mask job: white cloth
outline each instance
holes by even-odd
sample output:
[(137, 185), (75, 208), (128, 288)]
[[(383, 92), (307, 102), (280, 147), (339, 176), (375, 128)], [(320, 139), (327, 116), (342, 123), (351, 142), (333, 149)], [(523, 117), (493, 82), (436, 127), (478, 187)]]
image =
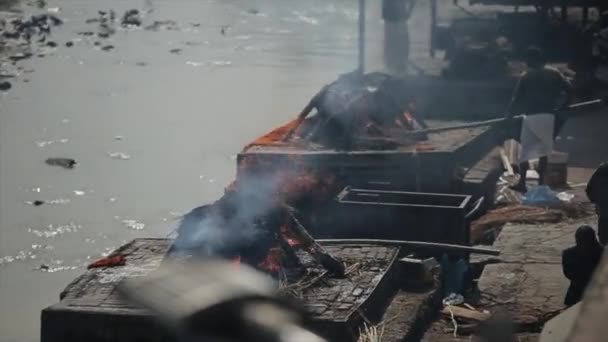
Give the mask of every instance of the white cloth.
[(553, 114), (545, 113), (528, 116), (525, 116), (522, 122), (521, 133), (520, 137), (521, 149), (518, 160), (519, 163), (526, 161), (532, 160), (549, 155), (553, 150), (554, 127), (555, 117)]

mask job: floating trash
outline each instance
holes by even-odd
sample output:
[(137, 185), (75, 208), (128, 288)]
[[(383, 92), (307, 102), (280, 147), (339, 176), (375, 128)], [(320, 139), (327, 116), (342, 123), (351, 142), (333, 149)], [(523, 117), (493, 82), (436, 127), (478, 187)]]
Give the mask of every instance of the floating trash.
[(71, 202), (71, 200), (66, 198), (60, 198), (58, 199), (46, 200), (45, 203), (50, 204), (67, 204)]
[(85, 191), (79, 190), (74, 190), (73, 193), (77, 196), (83, 196), (87, 193)]
[(62, 139), (53, 140), (41, 141), (37, 141), (35, 142), (37, 146), (41, 148), (50, 145), (60, 143), (66, 143), (70, 140), (66, 138), (62, 138)]
[(42, 238), (53, 238), (61, 235), (75, 232), (81, 229), (83, 227), (74, 223), (70, 223), (65, 225), (59, 225), (57, 226), (50, 224), (42, 230), (33, 229), (28, 227), (28, 232)]
[(217, 66), (228, 66), (232, 65), (232, 62), (230, 61), (225, 61), (217, 60), (219, 61), (214, 61), (213, 60), (212, 65)]
[[(38, 267), (34, 269), (40, 271), (47, 273), (52, 273), (64, 271), (71, 271), (75, 270), (79, 268), (79, 266), (62, 266), (62, 262), (58, 264), (61, 266), (56, 266), (55, 266), (44, 263), (38, 266)], [(59, 263), (59, 260), (55, 261)]]
[(106, 200), (110, 203), (113, 203), (117, 201), (117, 198), (113, 197), (111, 197)]
[(114, 137), (114, 140), (121, 141), (125, 138), (124, 137), (119, 135), (118, 135)]
[(145, 224), (141, 222), (136, 221), (136, 220), (129, 219), (125, 219), (121, 222), (128, 228), (134, 230), (140, 231), (144, 229), (145, 228)]
[(203, 62), (197, 62), (191, 61), (187, 61), (186, 64), (189, 65), (196, 67), (203, 66), (206, 64)]
[(16, 261), (20, 261), (36, 259), (38, 257), (32, 251), (28, 250), (19, 250), (16, 255), (10, 256), (12, 255), (1, 257), (0, 258), (0, 266), (11, 263)]
[(24, 203), (29, 205), (40, 206), (46, 203), (44, 202), (46, 201), (40, 200), (36, 200), (34, 201), (25, 201)]
[(131, 156), (125, 153), (121, 152), (107, 152), (107, 153), (110, 158), (123, 160), (127, 160), (131, 159)]
[(50, 245), (37, 244), (33, 244), (32, 246), (31, 244), (31, 249), (34, 250), (54, 250), (54, 247)]
[(49, 158), (45, 160), (45, 163), (52, 166), (59, 166), (68, 169), (73, 169), (74, 167), (77, 163), (74, 159), (68, 158)]

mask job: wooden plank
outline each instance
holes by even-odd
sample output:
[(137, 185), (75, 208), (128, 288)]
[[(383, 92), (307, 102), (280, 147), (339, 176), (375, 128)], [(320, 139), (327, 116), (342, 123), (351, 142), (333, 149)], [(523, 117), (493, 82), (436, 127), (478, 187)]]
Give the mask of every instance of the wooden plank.
[(318, 239), (317, 241), (321, 243), (336, 243), (359, 244), (371, 244), (392, 245), (416, 248), (422, 248), (435, 250), (452, 251), (462, 252), (474, 254), (479, 254), (492, 255), (496, 256), (500, 255), (500, 251), (492, 248), (478, 247), (474, 247), (462, 245), (439, 243), (416, 241), (394, 240), (370, 239)]
[(479, 322), (484, 321), (490, 318), (490, 314), (456, 306), (447, 306), (442, 309), (441, 313), (449, 317), (453, 316), (458, 318), (462, 318), (470, 320), (479, 321)]

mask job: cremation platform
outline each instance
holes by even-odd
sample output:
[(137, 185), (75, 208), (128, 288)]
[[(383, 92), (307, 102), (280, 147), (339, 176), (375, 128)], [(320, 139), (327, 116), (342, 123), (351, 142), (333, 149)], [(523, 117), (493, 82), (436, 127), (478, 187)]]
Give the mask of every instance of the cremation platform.
[[(95, 341), (99, 342), (164, 341), (174, 341), (152, 318), (148, 311), (126, 304), (118, 295), (116, 288), (119, 281), (125, 277), (142, 276), (157, 268), (165, 256), (171, 241), (167, 239), (136, 239), (118, 249), (117, 253), (126, 257), (126, 265), (105, 268), (91, 269), (76, 279), (61, 293), (60, 302), (42, 310), (41, 342)], [(353, 340), (366, 319), (373, 321), (382, 317), (384, 310), (397, 290), (395, 283), (391, 278), (395, 276), (395, 262), (400, 248), (380, 245), (358, 245), (334, 243), (322, 245), (327, 251), (344, 261), (347, 267), (347, 276), (342, 279), (333, 278), (325, 274), (324, 269), (307, 256), (298, 252), (302, 262), (307, 268), (308, 274), (279, 285), (281, 294), (298, 298), (309, 311), (313, 319), (313, 327), (317, 332), (334, 340), (345, 341)]]
[[(464, 170), (468, 170), (486, 156), (500, 141), (502, 133), (493, 127), (464, 128), (428, 134), (428, 140), (413, 142), (404, 142), (390, 148), (371, 149), (338, 150), (311, 144), (303, 145), (296, 142), (282, 142), (276, 140), (292, 123), (276, 129), (247, 146), (238, 156), (239, 168), (237, 178), (243, 172), (274, 170), (321, 170), (331, 173), (343, 182), (358, 187), (364, 187), (370, 183), (391, 183), (393, 188), (430, 192), (449, 192), (459, 180), (457, 175)], [(449, 126), (456, 123), (435, 121), (427, 123), (433, 128)]]

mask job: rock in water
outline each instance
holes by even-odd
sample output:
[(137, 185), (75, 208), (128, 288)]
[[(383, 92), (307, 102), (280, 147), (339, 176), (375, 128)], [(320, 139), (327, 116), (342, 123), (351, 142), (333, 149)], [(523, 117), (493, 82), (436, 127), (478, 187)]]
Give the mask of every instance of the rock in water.
[(49, 165), (63, 167), (67, 169), (73, 169), (76, 164), (77, 164), (75, 160), (74, 159), (66, 158), (49, 158), (44, 162)]

